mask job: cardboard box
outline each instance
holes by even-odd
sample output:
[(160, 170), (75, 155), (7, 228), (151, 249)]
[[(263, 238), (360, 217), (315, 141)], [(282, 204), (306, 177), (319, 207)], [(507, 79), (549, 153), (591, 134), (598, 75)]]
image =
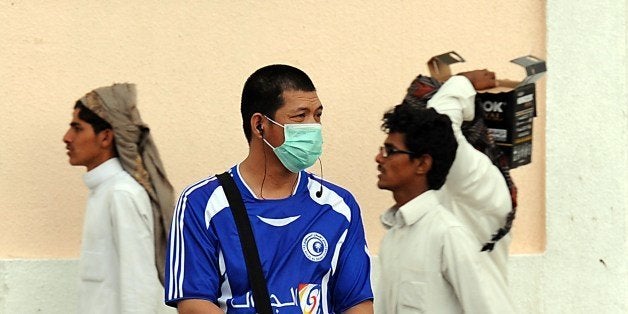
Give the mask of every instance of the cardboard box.
[[(533, 119), (536, 115), (536, 103), (535, 82), (546, 73), (545, 61), (533, 56), (524, 56), (510, 61), (525, 68), (527, 76), (521, 81), (509, 80), (498, 80), (498, 87), (478, 92), (476, 96), (476, 112), (482, 112), (486, 126), (497, 144), (509, 158), (510, 168), (514, 168), (531, 163), (532, 145), (532, 137)], [(457, 62), (464, 62), (464, 59), (453, 51), (431, 58), (428, 62), (428, 67), (432, 76), (442, 82), (451, 76), (450, 65)]]

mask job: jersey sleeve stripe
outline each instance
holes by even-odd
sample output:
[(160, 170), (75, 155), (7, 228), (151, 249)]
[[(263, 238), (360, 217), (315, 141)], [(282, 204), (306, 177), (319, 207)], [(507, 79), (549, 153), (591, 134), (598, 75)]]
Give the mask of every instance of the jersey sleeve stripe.
[(222, 186), (218, 186), (213, 192), (208, 201), (206, 205), (204, 217), (205, 217), (205, 225), (208, 230), (212, 218), (217, 214), (223, 209), (227, 208), (229, 206), (228, 201), (225, 194)]
[(321, 300), (322, 314), (329, 314), (328, 297), (327, 298), (328, 292), (328, 287), (330, 276), (330, 272), (331, 274), (332, 270), (329, 270), (324, 276), (322, 279), (321, 286)]
[(348, 232), (348, 230), (344, 230), (343, 234), (342, 235), (338, 241), (334, 250), (334, 253), (332, 257), (332, 261), (331, 266), (332, 270), (332, 274), (333, 276), (337, 268), (338, 260), (340, 255), (340, 251), (343, 245)]
[(174, 282), (175, 278), (174, 271), (174, 263), (173, 258), (178, 260), (178, 256), (173, 253), (179, 251), (178, 242), (179, 238), (178, 235), (179, 235), (178, 231), (179, 221), (178, 217), (180, 216), (181, 208), (181, 204), (184, 199), (184, 195), (181, 194), (177, 202), (174, 213), (171, 227), (170, 232), (170, 241), (169, 264), (169, 272), (168, 295), (168, 299), (173, 299), (174, 289)]
[(211, 178), (206, 179), (190, 186), (182, 193), (178, 201), (174, 212), (173, 221), (170, 232), (169, 272), (168, 293), (168, 300), (180, 298), (183, 296), (182, 286), (183, 286), (185, 254), (185, 244), (183, 236), (184, 222), (185, 213), (188, 196), (194, 191), (199, 188), (206, 185), (209, 182), (215, 180), (215, 176)]
[(351, 211), (345, 200), (334, 191), (329, 188), (323, 188), (323, 194), (319, 197), (315, 194), (320, 191), (320, 182), (309, 177), (308, 180), (308, 188), (311, 198), (317, 203), (321, 205), (327, 204), (331, 206), (333, 210), (344, 216), (348, 222), (351, 222)]

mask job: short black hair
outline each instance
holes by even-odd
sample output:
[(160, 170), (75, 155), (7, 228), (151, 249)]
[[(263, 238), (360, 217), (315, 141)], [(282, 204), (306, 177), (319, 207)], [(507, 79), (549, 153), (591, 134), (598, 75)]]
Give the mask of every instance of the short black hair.
[(251, 117), (256, 113), (261, 113), (273, 119), (276, 112), (283, 104), (282, 92), (287, 91), (300, 91), (309, 92), (316, 91), (313, 83), (306, 73), (299, 69), (288, 65), (276, 64), (260, 68), (251, 75), (244, 84), (241, 101), (241, 112), (243, 123), (243, 129), (247, 140), (250, 144), (252, 131), (250, 124)]
[(75, 104), (74, 109), (79, 109), (78, 117), (82, 120), (86, 122), (91, 125), (96, 135), (97, 134), (104, 130), (109, 129), (113, 129), (110, 123), (100, 117), (87, 107), (79, 100)]
[(445, 182), (448, 173), (453, 163), (458, 145), (452, 129), (452, 123), (448, 116), (436, 112), (433, 108), (425, 109), (417, 106), (406, 104), (402, 104), (396, 106), (384, 114), (383, 119), (382, 130), (388, 133), (400, 133), (405, 135), (405, 144), (408, 150), (414, 153), (409, 157), (416, 158), (426, 154), (432, 156), (432, 166), (427, 175), (428, 187), (431, 189), (440, 189)]

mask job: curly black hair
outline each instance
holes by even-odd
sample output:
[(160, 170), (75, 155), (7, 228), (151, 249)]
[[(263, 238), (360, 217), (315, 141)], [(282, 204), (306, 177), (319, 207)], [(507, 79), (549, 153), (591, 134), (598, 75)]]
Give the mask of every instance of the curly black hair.
[(440, 189), (445, 182), (448, 173), (453, 163), (458, 145), (452, 130), (452, 123), (448, 116), (438, 113), (432, 108), (427, 109), (412, 105), (406, 104), (401, 104), (386, 112), (383, 116), (381, 129), (388, 134), (393, 133), (400, 133), (405, 135), (405, 144), (408, 150), (412, 152), (411, 158), (416, 158), (426, 154), (432, 157), (432, 166), (427, 176), (428, 183), (428, 187), (435, 190)]

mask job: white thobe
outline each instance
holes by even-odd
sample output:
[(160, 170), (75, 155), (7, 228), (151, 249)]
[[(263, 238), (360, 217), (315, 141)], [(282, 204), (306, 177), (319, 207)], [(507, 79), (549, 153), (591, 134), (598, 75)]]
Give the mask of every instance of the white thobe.
[(84, 175), (84, 181), (90, 191), (85, 217), (79, 265), (79, 304), (78, 313), (102, 314), (123, 313), (157, 313), (161, 303), (163, 290), (158, 279), (154, 257), (153, 220), (151, 205), (146, 191), (127, 173), (123, 169), (118, 159), (113, 157)]

